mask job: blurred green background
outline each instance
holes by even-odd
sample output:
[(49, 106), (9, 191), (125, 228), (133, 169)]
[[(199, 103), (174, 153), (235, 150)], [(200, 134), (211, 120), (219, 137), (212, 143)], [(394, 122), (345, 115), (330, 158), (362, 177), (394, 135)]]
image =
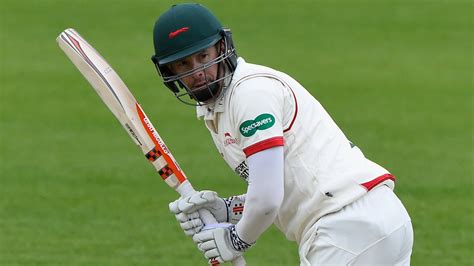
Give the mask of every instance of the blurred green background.
[[(84, 79), (57, 46), (55, 39), (64, 28), (73, 27), (103, 55), (121, 76), (134, 93), (196, 188), (217, 190), (224, 196), (244, 193), (245, 185), (225, 164), (214, 147), (205, 127), (196, 118), (194, 109), (179, 103), (161, 83), (149, 59), (152, 52), (152, 28), (156, 17), (171, 5), (173, 1), (98, 1), (24, 1), (0, 0), (0, 7), (0, 82), (0, 265), (205, 265), (203, 257), (179, 228), (166, 206), (178, 196), (162, 182)], [(415, 242), (412, 259), (412, 265), (473, 265), (473, 59), (473, 2), (460, 0), (385, 0), (211, 1), (200, 1), (213, 10), (226, 26), (231, 27), (239, 54), (249, 62), (266, 65), (287, 72), (301, 82), (323, 104), (350, 139), (360, 147), (368, 157), (386, 167), (398, 178), (396, 191), (411, 214), (415, 231)], [(246, 255), (249, 265), (298, 265), (297, 247), (272, 227)]]

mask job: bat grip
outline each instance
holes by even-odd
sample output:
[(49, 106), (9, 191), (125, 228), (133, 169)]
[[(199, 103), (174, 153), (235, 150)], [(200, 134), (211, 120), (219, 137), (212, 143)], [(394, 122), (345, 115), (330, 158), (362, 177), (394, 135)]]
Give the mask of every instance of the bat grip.
[[(218, 223), (214, 216), (213, 216), (209, 210), (205, 209), (199, 209), (198, 212), (201, 218), (205, 225), (215, 224)], [(179, 194), (184, 197), (189, 196), (195, 192), (196, 192), (187, 179), (184, 183), (183, 183), (176, 189)], [(243, 256), (240, 256), (232, 260), (232, 265), (235, 266), (245, 266), (246, 262)], [(213, 266), (216, 265), (220, 265), (218, 264), (213, 264)]]

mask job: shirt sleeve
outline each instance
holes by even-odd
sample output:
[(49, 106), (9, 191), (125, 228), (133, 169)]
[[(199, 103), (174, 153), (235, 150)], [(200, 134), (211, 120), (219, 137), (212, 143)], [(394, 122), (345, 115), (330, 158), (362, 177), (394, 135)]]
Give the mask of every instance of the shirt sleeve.
[(236, 225), (236, 229), (239, 236), (247, 243), (254, 243), (259, 237), (274, 221), (277, 216), (283, 200), (284, 194), (284, 155), (283, 146), (268, 149), (264, 151), (253, 154), (248, 158), (249, 170), (249, 184), (245, 200), (245, 205), (242, 218)]
[(246, 156), (248, 157), (258, 152), (274, 147), (284, 145), (283, 134), (283, 117), (284, 87), (280, 81), (267, 77), (255, 77), (244, 81), (236, 87), (231, 99), (232, 105), (233, 124), (239, 128), (235, 131), (239, 133), (240, 140), (239, 144)]

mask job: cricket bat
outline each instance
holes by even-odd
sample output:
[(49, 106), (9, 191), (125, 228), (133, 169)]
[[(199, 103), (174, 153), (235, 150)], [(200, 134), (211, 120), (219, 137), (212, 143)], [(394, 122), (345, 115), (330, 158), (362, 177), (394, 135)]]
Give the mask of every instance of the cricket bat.
[[(177, 191), (181, 196), (185, 197), (195, 193), (194, 189), (181, 168), (143, 110), (125, 84), (114, 70), (98, 52), (83, 38), (73, 29), (66, 29), (58, 36), (56, 40), (60, 47), (87, 80), (120, 123), (132, 139), (168, 186)], [(208, 210), (203, 209), (198, 212), (206, 225), (218, 223)], [(232, 261), (232, 264), (240, 266), (246, 264), (242, 256)], [(211, 261), (212, 265), (217, 265), (216, 261)]]

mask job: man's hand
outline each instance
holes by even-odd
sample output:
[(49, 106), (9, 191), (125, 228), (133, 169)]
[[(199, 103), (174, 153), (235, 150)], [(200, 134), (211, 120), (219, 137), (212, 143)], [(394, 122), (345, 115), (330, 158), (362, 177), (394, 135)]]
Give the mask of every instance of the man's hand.
[(169, 204), (170, 211), (175, 214), (176, 218), (187, 236), (192, 236), (196, 233), (200, 232), (203, 226), (203, 223), (197, 211), (202, 208), (208, 209), (213, 215), (219, 223), (226, 222), (237, 223), (242, 216), (243, 208), (245, 199), (244, 196), (236, 196), (224, 199), (219, 197), (215, 191), (199, 191), (190, 196), (183, 198), (181, 198)]
[(215, 261), (222, 263), (234, 260), (237, 257), (241, 256), (244, 251), (251, 247), (254, 243), (249, 244), (244, 241), (238, 236), (234, 225), (226, 223), (219, 224), (208, 226), (203, 230), (193, 236), (193, 240), (204, 254), (204, 255), (210, 262)]

